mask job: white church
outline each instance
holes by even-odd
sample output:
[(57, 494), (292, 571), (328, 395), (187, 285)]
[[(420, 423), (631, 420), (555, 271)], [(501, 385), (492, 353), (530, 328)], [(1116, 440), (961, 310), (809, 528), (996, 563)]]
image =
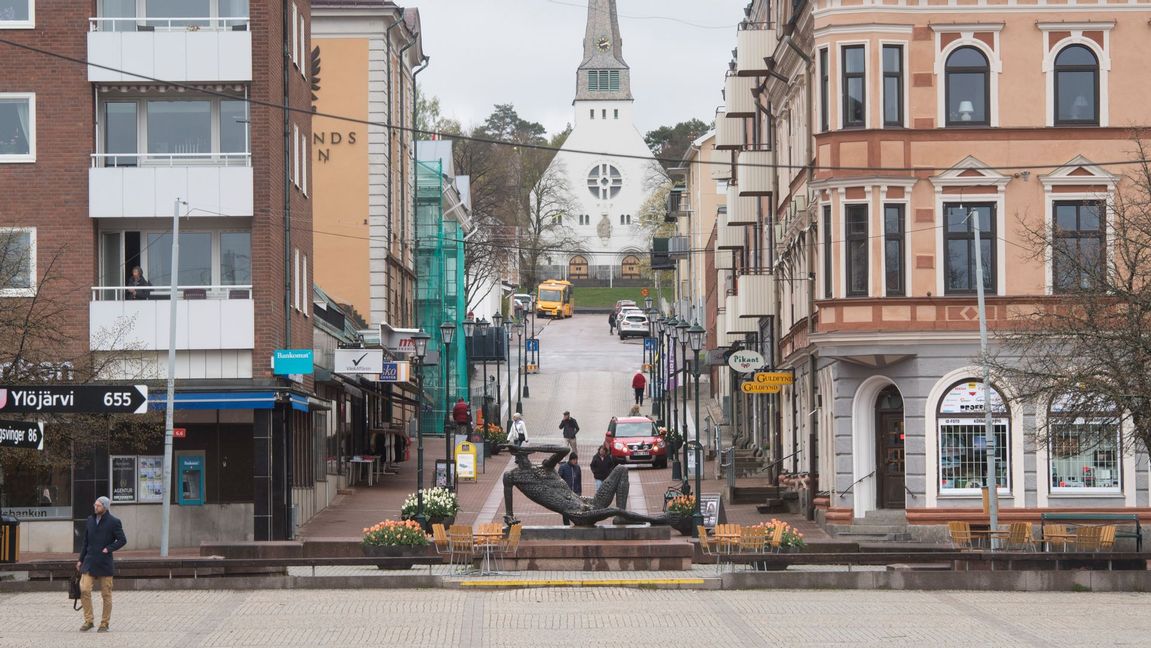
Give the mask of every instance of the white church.
[[(551, 164), (551, 169), (565, 174), (577, 208), (565, 223), (581, 242), (580, 246), (567, 252), (566, 258), (552, 257), (542, 269), (541, 277), (609, 281), (640, 278), (640, 262), (647, 254), (651, 242), (639, 225), (639, 211), (650, 191), (653, 170), (658, 164), (633, 122), (634, 102), (630, 86), (630, 68), (623, 59), (616, 0), (589, 0), (583, 59), (577, 73), (573, 130)], [(591, 154), (577, 151), (603, 152), (615, 155)]]

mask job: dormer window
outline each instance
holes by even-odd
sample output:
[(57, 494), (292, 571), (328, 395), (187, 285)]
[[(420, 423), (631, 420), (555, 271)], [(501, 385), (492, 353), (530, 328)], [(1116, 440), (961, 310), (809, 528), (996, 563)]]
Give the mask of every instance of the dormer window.
[(620, 88), (620, 74), (619, 70), (590, 70), (587, 72), (588, 78), (588, 90), (593, 92), (606, 91), (618, 91)]

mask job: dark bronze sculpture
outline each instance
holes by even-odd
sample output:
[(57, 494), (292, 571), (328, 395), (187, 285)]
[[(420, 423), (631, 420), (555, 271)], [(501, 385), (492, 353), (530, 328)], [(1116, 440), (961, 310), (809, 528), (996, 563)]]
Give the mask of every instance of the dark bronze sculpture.
[[(628, 470), (625, 466), (616, 466), (593, 497), (582, 497), (574, 493), (557, 473), (556, 466), (571, 451), (567, 445), (541, 445), (519, 446), (504, 443), (500, 448), (505, 448), (515, 456), (516, 467), (503, 475), (504, 493), (506, 510), (505, 523), (509, 525), (518, 523), (514, 516), (513, 505), (513, 488), (517, 488), (530, 500), (552, 511), (565, 515), (577, 526), (593, 526), (598, 522), (611, 517), (622, 523), (635, 522), (664, 525), (668, 524), (667, 516), (651, 517), (631, 512), (626, 510), (629, 487)], [(534, 453), (552, 453), (539, 465), (532, 464), (528, 456)], [(610, 506), (614, 497), (616, 506)]]

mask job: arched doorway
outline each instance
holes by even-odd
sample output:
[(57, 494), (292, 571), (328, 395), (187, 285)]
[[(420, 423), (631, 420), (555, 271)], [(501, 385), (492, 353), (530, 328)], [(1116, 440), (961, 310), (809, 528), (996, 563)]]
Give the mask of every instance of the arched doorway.
[(625, 279), (640, 278), (640, 263), (638, 258), (634, 255), (627, 255), (622, 259), (621, 268), (621, 276)]
[(877, 496), (877, 507), (883, 509), (905, 509), (905, 448), (904, 407), (901, 395), (895, 385), (889, 385), (880, 392), (875, 401), (875, 412)]
[(580, 255), (576, 255), (569, 260), (568, 275), (569, 279), (587, 279), (589, 275), (589, 270), (588, 263), (585, 257)]

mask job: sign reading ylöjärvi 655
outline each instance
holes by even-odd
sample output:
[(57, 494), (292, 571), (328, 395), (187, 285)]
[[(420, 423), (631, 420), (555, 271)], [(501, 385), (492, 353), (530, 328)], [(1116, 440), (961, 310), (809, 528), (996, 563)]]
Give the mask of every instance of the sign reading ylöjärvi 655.
[(20, 413), (24, 414), (47, 413), (131, 413), (142, 414), (147, 412), (148, 398), (148, 387), (144, 385), (46, 385), (26, 386), (0, 385), (0, 413)]

